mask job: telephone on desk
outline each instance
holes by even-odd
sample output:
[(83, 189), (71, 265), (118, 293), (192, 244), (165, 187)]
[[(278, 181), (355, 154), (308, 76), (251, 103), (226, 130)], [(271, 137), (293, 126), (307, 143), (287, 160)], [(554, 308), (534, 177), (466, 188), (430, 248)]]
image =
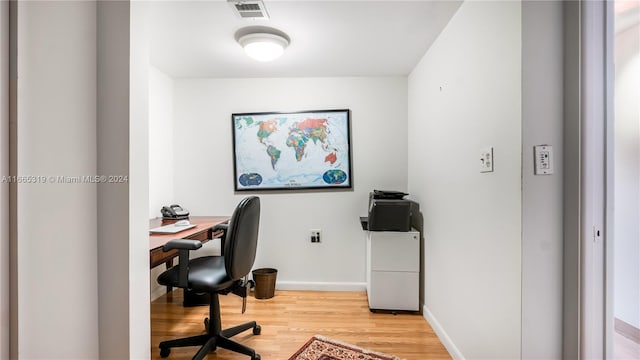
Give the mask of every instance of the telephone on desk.
[(168, 220), (174, 220), (189, 219), (189, 211), (183, 208), (179, 205), (175, 204), (168, 206), (162, 206), (161, 212), (163, 219)]

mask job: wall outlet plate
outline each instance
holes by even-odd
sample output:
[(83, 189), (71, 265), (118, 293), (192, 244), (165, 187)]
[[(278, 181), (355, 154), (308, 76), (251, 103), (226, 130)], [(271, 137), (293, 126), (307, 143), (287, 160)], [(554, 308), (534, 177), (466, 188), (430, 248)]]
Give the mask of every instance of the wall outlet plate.
[(315, 243), (320, 243), (321, 241), (321, 230), (319, 229), (311, 229), (310, 232), (309, 239), (310, 237), (310, 242)]
[(494, 147), (485, 147), (487, 148), (482, 148), (480, 151), (480, 171), (481, 173), (492, 172), (494, 171), (493, 148)]
[(554, 173), (553, 164), (553, 149), (551, 145), (539, 145), (534, 147), (534, 164), (535, 162), (534, 173), (536, 175), (549, 175)]

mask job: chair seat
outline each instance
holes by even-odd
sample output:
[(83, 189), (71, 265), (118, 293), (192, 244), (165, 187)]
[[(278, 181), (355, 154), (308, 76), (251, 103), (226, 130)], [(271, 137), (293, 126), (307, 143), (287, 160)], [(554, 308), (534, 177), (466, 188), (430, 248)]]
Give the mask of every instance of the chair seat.
[[(220, 256), (207, 256), (193, 259), (189, 261), (188, 284), (190, 289), (201, 292), (215, 292), (229, 287), (234, 281), (226, 274), (224, 257)], [(178, 286), (179, 266), (175, 266), (160, 274), (157, 280), (159, 284), (166, 286)]]

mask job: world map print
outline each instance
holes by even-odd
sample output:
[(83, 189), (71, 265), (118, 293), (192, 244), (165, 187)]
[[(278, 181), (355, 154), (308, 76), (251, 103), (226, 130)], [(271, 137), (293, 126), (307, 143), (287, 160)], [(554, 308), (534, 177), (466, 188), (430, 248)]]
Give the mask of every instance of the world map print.
[(235, 185), (237, 190), (284, 189), (351, 187), (350, 169), (349, 122), (349, 110), (333, 110), (316, 112), (233, 114), (235, 167)]

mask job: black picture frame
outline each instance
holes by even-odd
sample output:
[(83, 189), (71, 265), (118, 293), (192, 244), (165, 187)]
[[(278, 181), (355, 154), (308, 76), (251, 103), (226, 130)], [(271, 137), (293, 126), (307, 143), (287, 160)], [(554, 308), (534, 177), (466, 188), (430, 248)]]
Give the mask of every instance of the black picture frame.
[(231, 115), (234, 171), (234, 191), (308, 190), (307, 189), (339, 190), (353, 189), (351, 135), (351, 111), (346, 109), (285, 112), (259, 112), (235, 113)]

